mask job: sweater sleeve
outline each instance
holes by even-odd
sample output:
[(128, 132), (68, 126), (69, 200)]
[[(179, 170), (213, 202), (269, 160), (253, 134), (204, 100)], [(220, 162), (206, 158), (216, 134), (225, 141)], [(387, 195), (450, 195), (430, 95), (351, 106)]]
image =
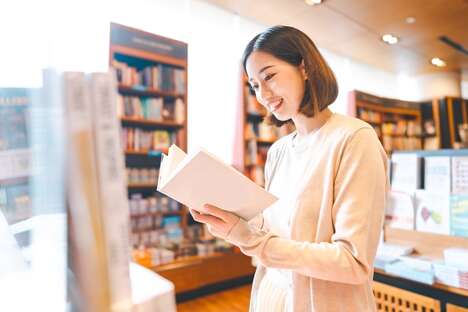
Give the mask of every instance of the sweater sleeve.
[(362, 128), (354, 133), (345, 146), (336, 173), (334, 185), (334, 202), (332, 208), (332, 214), (334, 229), (330, 242), (321, 242), (317, 243), (297, 241), (281, 238), (270, 232), (255, 230), (242, 220), (233, 228), (226, 239), (232, 243), (238, 245), (245, 254), (257, 257), (262, 264), (268, 267), (290, 269), (298, 273), (315, 278), (337, 282), (352, 284), (361, 284), (370, 278), (383, 218), (386, 192), (386, 161), (379, 142), (372, 129)]

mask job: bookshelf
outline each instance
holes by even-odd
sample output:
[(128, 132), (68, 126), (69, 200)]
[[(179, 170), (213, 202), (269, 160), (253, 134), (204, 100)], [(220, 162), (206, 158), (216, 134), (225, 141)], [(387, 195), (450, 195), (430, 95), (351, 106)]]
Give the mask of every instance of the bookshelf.
[(403, 101), (379, 97), (355, 90), (350, 92), (348, 102), (348, 114), (363, 120), (370, 124), (374, 129), (387, 153), (398, 150), (420, 150), (426, 148), (430, 148), (430, 143), (436, 136), (435, 131), (427, 131), (423, 126), (422, 113), (420, 107), (420, 103), (415, 102)]
[[(117, 71), (119, 96), (118, 111), (121, 119), (123, 150), (127, 169), (128, 191), (130, 202), (130, 222), (132, 231), (133, 259), (152, 269), (173, 282), (177, 293), (195, 290), (207, 282), (201, 278), (218, 267), (222, 268), (225, 262), (233, 257), (232, 247), (228, 248), (228, 253), (214, 251), (223, 249), (215, 247), (214, 238), (207, 238), (201, 225), (193, 221), (186, 207), (156, 191), (157, 182), (162, 153), (166, 153), (172, 143), (187, 151), (187, 44), (122, 25), (111, 23), (110, 65)], [(212, 283), (253, 274), (250, 258), (240, 254), (236, 254), (237, 259), (228, 270), (208, 282)], [(205, 253), (201, 251), (209, 247), (214, 250)], [(207, 263), (214, 267), (207, 267)]]
[(30, 176), (30, 160), (31, 156), (30, 143), (30, 110), (33, 90), (21, 88), (0, 88), (0, 200), (0, 213), (4, 215), (9, 225), (28, 219), (33, 216), (31, 201)]
[(254, 93), (249, 86), (246, 75), (242, 75), (242, 102), (241, 100), (242, 121), (241, 126), (243, 130), (242, 137), (242, 165), (244, 173), (251, 179), (260, 185), (264, 185), (264, 168), (269, 147), (279, 138), (293, 131), (293, 127), (290, 123), (279, 128), (268, 125), (264, 122), (264, 118), (268, 115), (266, 109), (257, 101)]
[(110, 66), (114, 68), (117, 74), (119, 99), (118, 106), (122, 129), (121, 133), (127, 171), (128, 195), (130, 200), (132, 237), (131, 242), (135, 249), (139, 246), (156, 247), (168, 235), (164, 230), (166, 219), (171, 218), (173, 241), (182, 241), (187, 225), (187, 212), (186, 208), (156, 191), (161, 155), (166, 152), (171, 144), (176, 144), (186, 151), (187, 142), (187, 44), (121, 25), (111, 23)]
[[(416, 102), (403, 101), (380, 97), (355, 90), (349, 93), (348, 100), (348, 113), (369, 123), (376, 131), (384, 147), (388, 153), (398, 150), (432, 150), (454, 148), (468, 148), (468, 100), (454, 97), (444, 97), (426, 101)], [(464, 130), (465, 138), (460, 135)], [(465, 126), (465, 130), (459, 129)]]

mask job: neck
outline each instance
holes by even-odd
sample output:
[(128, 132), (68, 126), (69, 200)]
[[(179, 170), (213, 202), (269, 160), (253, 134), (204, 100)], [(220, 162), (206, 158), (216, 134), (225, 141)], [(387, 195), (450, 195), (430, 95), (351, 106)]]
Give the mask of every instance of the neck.
[(301, 135), (305, 135), (314, 131), (318, 129), (325, 124), (326, 121), (332, 116), (332, 112), (327, 108), (317, 113), (312, 117), (308, 117), (304, 115), (299, 113), (292, 118), (293, 121), (298, 134)]

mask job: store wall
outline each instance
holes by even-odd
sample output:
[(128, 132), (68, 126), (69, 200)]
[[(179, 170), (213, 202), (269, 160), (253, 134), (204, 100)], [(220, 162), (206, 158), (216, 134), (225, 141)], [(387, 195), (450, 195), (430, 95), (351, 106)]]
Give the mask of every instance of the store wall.
[[(228, 162), (232, 161), (236, 112), (238, 104), (239, 64), (243, 48), (252, 37), (267, 27), (229, 12), (200, 0), (137, 0), (95, 1), (91, 0), (73, 1), (46, 0), (42, 1), (24, 0), (2, 1), (0, 12), (6, 12), (0, 20), (0, 35), (2, 42), (0, 53), (0, 86), (41, 86), (41, 68), (51, 66), (64, 70), (97, 71), (107, 70), (108, 64), (109, 25), (112, 21), (187, 42), (189, 46), (189, 82), (188, 99), (189, 103), (188, 144), (189, 150), (197, 146), (203, 146)], [(321, 50), (337, 77), (340, 89), (338, 99), (331, 107), (335, 112), (346, 113), (348, 91), (355, 89), (382, 96), (413, 100), (432, 96), (436, 86), (438, 94), (448, 91), (451, 95), (460, 94), (451, 84), (455, 79), (453, 75), (440, 75), (434, 78), (422, 77), (416, 79), (387, 72), (325, 50)]]

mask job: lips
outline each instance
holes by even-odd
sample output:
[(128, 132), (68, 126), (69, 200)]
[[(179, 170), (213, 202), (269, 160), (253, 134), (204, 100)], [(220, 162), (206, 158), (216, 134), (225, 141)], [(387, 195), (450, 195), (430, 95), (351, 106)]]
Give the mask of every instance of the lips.
[(273, 112), (277, 111), (281, 106), (283, 102), (283, 99), (279, 99), (275, 101), (269, 103), (268, 106), (270, 107), (270, 111)]

